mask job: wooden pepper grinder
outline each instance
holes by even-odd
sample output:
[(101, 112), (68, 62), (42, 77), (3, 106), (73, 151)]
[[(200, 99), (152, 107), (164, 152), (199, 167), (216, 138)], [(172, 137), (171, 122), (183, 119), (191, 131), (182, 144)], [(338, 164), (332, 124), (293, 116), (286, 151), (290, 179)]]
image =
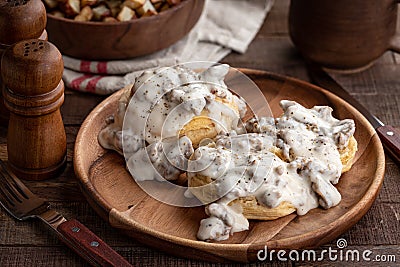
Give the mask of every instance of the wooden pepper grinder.
[(4, 100), (6, 108), (10, 111), (7, 146), (9, 164), (13, 171), (23, 179), (34, 180), (46, 179), (57, 175), (62, 169), (66, 160), (66, 135), (60, 111), (60, 107), (64, 100), (64, 84), (62, 80), (63, 63), (61, 54), (55, 46), (49, 42), (37, 39), (29, 39), (17, 43), (8, 48), (4, 53), (1, 62), (2, 77), (4, 85)]
[[(0, 58), (3, 53), (8, 47), (17, 42), (27, 39), (38, 38), (43, 40), (47, 40), (47, 33), (45, 29), (47, 20), (46, 19), (46, 10), (41, 0), (0, 0)], [(9, 111), (5, 108), (2, 96), (2, 83), (0, 77), (0, 125), (8, 125)]]

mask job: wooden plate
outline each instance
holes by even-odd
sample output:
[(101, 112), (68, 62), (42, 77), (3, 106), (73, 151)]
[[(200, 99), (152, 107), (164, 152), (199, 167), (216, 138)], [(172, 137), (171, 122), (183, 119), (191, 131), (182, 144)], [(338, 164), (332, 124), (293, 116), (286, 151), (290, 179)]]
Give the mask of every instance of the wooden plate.
[(180, 208), (166, 205), (155, 200), (141, 190), (126, 170), (124, 159), (115, 152), (107, 151), (100, 147), (97, 140), (98, 133), (105, 125), (105, 119), (116, 110), (121, 91), (113, 94), (92, 111), (83, 124), (77, 137), (74, 159), (75, 172), (81, 184), (83, 192), (94, 209), (115, 228), (121, 229), (128, 235), (145, 244), (178, 256), (211, 261), (224, 261), (231, 260), (244, 262), (257, 260), (257, 252), (266, 246), (270, 249), (294, 249), (316, 247), (333, 240), (352, 226), (366, 213), (375, 199), (383, 181), (385, 162), (383, 148), (377, 135), (369, 123), (358, 111), (341, 99), (323, 89), (302, 81), (262, 71), (250, 70), (241, 70), (246, 74), (259, 86), (269, 103), (274, 115), (280, 115), (282, 111), (279, 106), (280, 99), (292, 99), (308, 107), (316, 105), (330, 105), (334, 110), (334, 115), (339, 118), (353, 118), (356, 123), (355, 137), (358, 141), (359, 149), (352, 169), (343, 175), (337, 187), (342, 195), (342, 200), (339, 205), (328, 210), (317, 208), (302, 216), (290, 215), (274, 221), (250, 221), (250, 230), (235, 234), (227, 241), (216, 243), (208, 243), (195, 240), (200, 220), (205, 217), (204, 207), (190, 208)]

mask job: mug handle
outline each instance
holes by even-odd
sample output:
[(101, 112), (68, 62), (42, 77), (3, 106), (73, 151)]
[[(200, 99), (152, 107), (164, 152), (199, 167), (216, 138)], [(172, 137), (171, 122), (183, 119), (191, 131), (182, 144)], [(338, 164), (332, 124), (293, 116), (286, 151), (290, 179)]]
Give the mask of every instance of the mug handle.
[[(389, 50), (394, 51), (392, 52), (400, 53), (400, 35), (397, 31), (396, 33), (393, 37), (389, 45)], [(398, 4), (400, 4), (400, 0), (396, 0), (394, 1)]]
[(396, 34), (392, 39), (389, 46), (389, 50), (394, 51), (392, 52), (400, 53), (400, 34)]

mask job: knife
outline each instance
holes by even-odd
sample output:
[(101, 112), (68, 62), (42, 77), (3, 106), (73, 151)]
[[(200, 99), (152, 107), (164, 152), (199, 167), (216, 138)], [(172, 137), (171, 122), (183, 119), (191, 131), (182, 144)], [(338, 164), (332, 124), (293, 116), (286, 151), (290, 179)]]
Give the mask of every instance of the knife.
[(317, 85), (330, 91), (346, 101), (359, 111), (371, 124), (374, 128), (378, 134), (386, 151), (390, 154), (397, 163), (400, 163), (400, 133), (393, 127), (389, 125), (386, 125), (373, 115), (361, 104), (354, 98), (339, 84), (325, 71), (320, 66), (313, 63), (307, 62), (306, 64), (309, 77), (310, 77), (312, 82)]

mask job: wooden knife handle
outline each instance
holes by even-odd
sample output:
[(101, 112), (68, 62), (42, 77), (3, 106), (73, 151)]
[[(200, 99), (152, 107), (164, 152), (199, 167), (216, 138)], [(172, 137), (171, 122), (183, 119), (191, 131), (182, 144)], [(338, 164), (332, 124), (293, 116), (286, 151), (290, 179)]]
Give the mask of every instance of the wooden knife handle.
[(389, 125), (383, 125), (385, 126), (378, 127), (376, 130), (382, 142), (384, 147), (399, 164), (400, 162), (400, 133), (396, 129)]
[(59, 225), (57, 229), (63, 240), (72, 249), (94, 266), (115, 266), (122, 267), (129, 266), (133, 266), (128, 262), (121, 256), (97, 236), (86, 227), (77, 220), (71, 219)]

